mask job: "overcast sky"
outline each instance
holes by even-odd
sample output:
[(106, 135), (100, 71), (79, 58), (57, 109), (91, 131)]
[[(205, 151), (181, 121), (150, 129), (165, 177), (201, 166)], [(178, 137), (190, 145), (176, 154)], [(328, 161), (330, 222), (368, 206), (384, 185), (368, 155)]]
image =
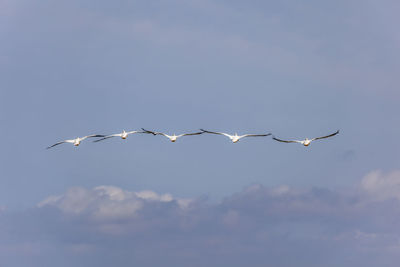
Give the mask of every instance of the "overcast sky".
[[(400, 64), (399, 2), (395, 1), (250, 1), (177, 0), (165, 1), (52, 1), (0, 0), (0, 115), (2, 147), (0, 153), (0, 236), (0, 265), (11, 266), (128, 266), (137, 264), (145, 266), (294, 266), (396, 266), (400, 259), (400, 233), (394, 225), (399, 220), (400, 188), (399, 100)], [(313, 137), (341, 130), (337, 137), (312, 143), (310, 147), (275, 142), (270, 138), (247, 138), (234, 145), (224, 136), (208, 135), (185, 137), (172, 144), (163, 136), (133, 135), (126, 140), (114, 139), (98, 143), (85, 141), (77, 148), (65, 143), (50, 150), (44, 148), (58, 141), (90, 134), (107, 134), (142, 128), (176, 134), (201, 128), (232, 133), (271, 133), (283, 139)]]

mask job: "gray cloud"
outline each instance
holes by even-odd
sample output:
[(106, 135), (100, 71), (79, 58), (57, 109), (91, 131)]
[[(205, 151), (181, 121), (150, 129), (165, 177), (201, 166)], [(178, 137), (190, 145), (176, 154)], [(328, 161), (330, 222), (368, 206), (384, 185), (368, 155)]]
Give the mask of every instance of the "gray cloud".
[(213, 204), (204, 199), (180, 199), (167, 194), (158, 194), (152, 191), (134, 192), (111, 186), (100, 186), (89, 190), (81, 187), (70, 188), (64, 194), (50, 197), (39, 203), (37, 207), (25, 212), (14, 212), (3, 211), (0, 215), (1, 236), (0, 249), (1, 262), (9, 266), (18, 266), (28, 259), (32, 267), (57, 262), (57, 266), (85, 266), (92, 264), (107, 266), (112, 263), (119, 265), (174, 266), (219, 266), (223, 265), (242, 266), (246, 263), (251, 266), (336, 266), (375, 265), (396, 266), (400, 253), (400, 232), (396, 224), (400, 218), (399, 186), (400, 178), (398, 170), (387, 174), (375, 171), (366, 175), (356, 188), (349, 190), (332, 190), (321, 188), (302, 189), (285, 186), (271, 188), (260, 185), (254, 185), (228, 197), (219, 203)]

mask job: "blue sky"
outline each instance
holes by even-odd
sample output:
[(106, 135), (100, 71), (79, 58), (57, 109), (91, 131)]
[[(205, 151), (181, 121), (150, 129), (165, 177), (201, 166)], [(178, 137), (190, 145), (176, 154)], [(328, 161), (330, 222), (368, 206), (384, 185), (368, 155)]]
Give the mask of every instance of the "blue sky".
[[(391, 224), (396, 219), (400, 193), (399, 156), (399, 62), (398, 3), (394, 1), (347, 1), (299, 3), (295, 1), (156, 1), (16, 1), (2, 0), (0, 5), (0, 113), (2, 148), (0, 154), (0, 220), (5, 237), (0, 244), (0, 256), (7, 266), (26, 266), (26, 262), (14, 255), (26, 255), (31, 266), (44, 266), (63, 261), (64, 266), (94, 264), (107, 266), (118, 258), (119, 265), (132, 264), (187, 266), (187, 261), (219, 266), (226, 264), (241, 266), (247, 261), (253, 266), (292, 266), (286, 258), (303, 256), (299, 266), (326, 266), (329, 252), (340, 258), (330, 261), (332, 266), (381, 265), (393, 266), (398, 259), (399, 233)], [(309, 147), (278, 143), (270, 139), (245, 139), (234, 145), (221, 136), (205, 135), (183, 138), (174, 143), (158, 136), (142, 135), (99, 143), (84, 142), (78, 149), (65, 144), (46, 151), (47, 146), (61, 140), (94, 133), (105, 134), (142, 128), (173, 133), (204, 129), (243, 133), (271, 132), (280, 138), (298, 138), (319, 136), (341, 129), (340, 135), (328, 140), (314, 143)], [(100, 220), (95, 213), (111, 207), (122, 212)], [(163, 251), (167, 248), (184, 248), (182, 255)], [(136, 258), (124, 248), (126, 244), (139, 250)], [(160, 250), (159, 262), (151, 257), (152, 247)], [(270, 250), (279, 239), (279, 245), (265, 258), (263, 253)], [(353, 252), (349, 261), (340, 261), (348, 251)], [(114, 200), (109, 188), (117, 190), (119, 198)], [(54, 250), (58, 251), (48, 258), (42, 253)], [(137, 240), (142, 225), (148, 225)], [(312, 253), (317, 247), (320, 252), (316, 258)], [(349, 202), (349, 215), (343, 210)], [(211, 251), (210, 242), (219, 248)], [(78, 205), (69, 202), (76, 197)], [(282, 200), (282, 206), (272, 205)]]

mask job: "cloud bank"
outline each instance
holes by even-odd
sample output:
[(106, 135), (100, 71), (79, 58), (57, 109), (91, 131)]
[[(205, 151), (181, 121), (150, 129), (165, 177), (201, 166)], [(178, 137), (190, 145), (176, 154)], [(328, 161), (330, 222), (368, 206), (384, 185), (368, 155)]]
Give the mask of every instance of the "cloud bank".
[(400, 231), (398, 225), (400, 218), (400, 171), (385, 173), (381, 171), (373, 171), (365, 176), (357, 187), (338, 190), (320, 188), (302, 189), (285, 186), (270, 188), (260, 185), (252, 185), (214, 205), (203, 198), (191, 199), (180, 199), (167, 194), (158, 194), (152, 191), (133, 192), (112, 186), (101, 186), (91, 189), (79, 187), (70, 188), (62, 195), (48, 197), (31, 210), (23, 212), (12, 212), (3, 209), (0, 213), (0, 263), (5, 266), (72, 266), (86, 266), (95, 264), (99, 266), (161, 266), (284, 266), (396, 266), (400, 259)]

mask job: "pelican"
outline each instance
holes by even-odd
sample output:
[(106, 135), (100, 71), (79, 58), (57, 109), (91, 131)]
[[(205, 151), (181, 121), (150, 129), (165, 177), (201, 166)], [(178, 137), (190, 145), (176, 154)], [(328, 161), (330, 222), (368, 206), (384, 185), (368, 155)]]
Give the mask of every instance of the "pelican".
[(142, 128), (142, 130), (146, 132), (147, 133), (155, 135), (161, 135), (166, 137), (172, 142), (176, 142), (177, 138), (179, 138), (185, 136), (194, 135), (198, 135), (203, 134), (203, 132), (187, 133), (178, 135), (172, 134), (174, 135), (168, 135), (164, 133), (160, 132), (155, 132), (147, 130), (146, 130)]
[(226, 134), (228, 133), (216, 132), (208, 131), (203, 129), (199, 129), (202, 131), (206, 133), (216, 134), (223, 135), (229, 138), (233, 143), (237, 143), (241, 138), (248, 137), (262, 137), (271, 135), (271, 133), (265, 134), (252, 134), (238, 135), (236, 132), (234, 135)]
[(89, 136), (79, 137), (72, 139), (61, 141), (52, 145), (46, 148), (48, 149), (61, 144), (66, 143), (71, 143), (75, 146), (79, 146), (81, 142), (82, 141), (88, 138), (97, 137), (104, 137), (104, 135), (87, 135)]
[(309, 146), (311, 142), (317, 140), (331, 137), (336, 135), (340, 132), (339, 131), (338, 129), (337, 131), (331, 134), (325, 136), (313, 138), (311, 139), (306, 138), (303, 140), (282, 140), (277, 138), (273, 136), (273, 139), (280, 142), (291, 143), (299, 143), (305, 146)]
[(101, 141), (114, 137), (121, 137), (121, 139), (126, 139), (128, 135), (138, 133), (146, 133), (142, 131), (131, 131), (125, 132), (127, 131), (123, 130), (122, 133), (115, 134), (104, 136), (103, 138), (99, 139), (98, 139), (92, 142), (97, 142)]

